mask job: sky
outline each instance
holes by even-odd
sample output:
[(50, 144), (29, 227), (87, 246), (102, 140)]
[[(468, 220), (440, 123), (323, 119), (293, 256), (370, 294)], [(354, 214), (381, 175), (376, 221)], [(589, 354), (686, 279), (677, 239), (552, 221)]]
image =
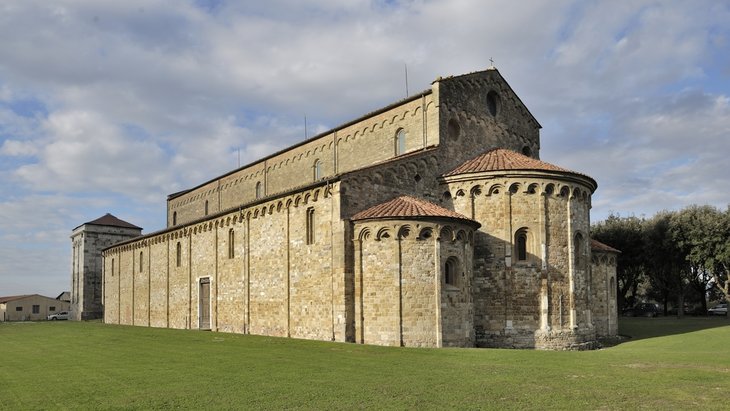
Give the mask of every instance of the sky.
[(596, 178), (599, 186), (593, 197), (592, 222), (601, 221), (611, 214), (650, 216), (661, 210), (677, 210), (692, 204), (709, 204), (725, 210), (729, 203), (730, 173), (726, 172), (730, 138), (730, 1), (450, 0), (446, 1), (352, 0), (183, 1), (161, 0), (2, 0), (0, 8), (0, 296), (36, 293), (53, 297), (71, 288), (71, 230), (109, 212), (150, 232), (165, 228), (166, 195), (191, 187), (238, 167), (273, 152), (305, 139), (304, 117), (309, 137), (406, 97), (405, 66), (411, 95), (429, 88), (433, 79), (487, 69), (491, 60), (542, 126), (540, 159)]

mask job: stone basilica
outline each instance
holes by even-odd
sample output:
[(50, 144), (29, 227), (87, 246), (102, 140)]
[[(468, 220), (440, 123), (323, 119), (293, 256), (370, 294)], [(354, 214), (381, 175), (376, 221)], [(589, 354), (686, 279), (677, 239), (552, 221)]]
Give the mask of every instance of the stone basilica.
[(540, 160), (540, 125), (494, 66), (479, 72), (434, 80), (429, 89), (368, 114), (281, 151), (189, 189), (167, 196), (167, 229), (124, 240), (104, 249), (101, 298), (105, 323), (192, 329), (395, 346), (442, 347), (503, 347), (553, 349), (591, 348), (598, 338), (617, 334), (615, 249), (589, 239), (591, 197), (598, 185), (591, 177)]

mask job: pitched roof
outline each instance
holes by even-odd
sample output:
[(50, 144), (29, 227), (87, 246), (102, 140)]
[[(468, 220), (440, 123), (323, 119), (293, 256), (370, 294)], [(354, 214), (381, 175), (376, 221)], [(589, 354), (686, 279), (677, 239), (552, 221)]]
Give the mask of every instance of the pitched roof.
[(492, 171), (521, 170), (527, 171), (532, 170), (566, 172), (576, 174), (580, 174), (554, 165), (546, 162), (529, 157), (511, 150), (500, 148), (490, 150), (475, 157), (463, 163), (454, 169), (444, 174), (444, 176), (450, 176), (460, 174)]
[(122, 220), (116, 217), (109, 213), (108, 213), (103, 216), (92, 221), (86, 222), (85, 224), (106, 226), (110, 226), (126, 228), (139, 229), (141, 230), (142, 228)]
[(30, 295), (24, 295), (8, 296), (0, 297), (0, 304), (2, 304), (6, 303), (10, 301), (16, 300), (32, 296), (32, 294)]
[(594, 239), (591, 239), (591, 248), (592, 250), (608, 252), (621, 253), (621, 251), (609, 246)]
[(421, 218), (425, 217), (438, 218), (446, 218), (462, 220), (474, 224), (478, 224), (477, 222), (459, 213), (444, 208), (440, 206), (424, 200), (409, 196), (403, 195), (379, 204), (362, 211), (352, 216), (352, 220), (376, 219), (387, 218)]

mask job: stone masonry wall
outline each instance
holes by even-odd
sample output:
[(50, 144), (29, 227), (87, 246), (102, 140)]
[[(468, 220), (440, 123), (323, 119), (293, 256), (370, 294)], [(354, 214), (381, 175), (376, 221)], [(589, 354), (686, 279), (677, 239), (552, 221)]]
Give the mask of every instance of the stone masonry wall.
[[(556, 175), (541, 175), (537, 173), (509, 176), (499, 173), (494, 176), (485, 173), (477, 176), (451, 179), (441, 203), (467, 216), (471, 216), (483, 225), (475, 235), (474, 294), (475, 324), (478, 345), (505, 347), (538, 347), (550, 343), (552, 330), (567, 331), (575, 337), (575, 343), (582, 343), (582, 337), (592, 339), (593, 327), (588, 321), (586, 270), (576, 268), (572, 263), (572, 240), (577, 232), (583, 233), (583, 251), (587, 253), (588, 214), (590, 189), (577, 181), (567, 181)], [(519, 260), (515, 244), (516, 234), (524, 230), (527, 240), (527, 259)], [(571, 310), (574, 310), (576, 328), (570, 327)], [(573, 221), (567, 224), (568, 200)], [(571, 270), (573, 270), (573, 290), (571, 294)], [(535, 334), (537, 329), (548, 336)], [(569, 199), (574, 191), (577, 199)]]
[(102, 318), (104, 309), (102, 298), (102, 261), (101, 256), (102, 250), (116, 243), (136, 237), (141, 234), (142, 230), (111, 226), (102, 226), (91, 224), (84, 224), (73, 231), (71, 236), (72, 246), (72, 274), (71, 295), (70, 318), (74, 320), (85, 320)]
[[(339, 319), (333, 308), (343, 309), (342, 280), (335, 281), (332, 261), (336, 254), (332, 246), (333, 241), (345, 242), (334, 237), (331, 217), (340, 213), (331, 207), (340, 204), (330, 195), (337, 190), (324, 184), (316, 188), (228, 214), (212, 220), (145, 237), (141, 240), (114, 247), (105, 252), (105, 281), (106, 323), (178, 328), (201, 328), (200, 318), (203, 311), (210, 312), (210, 328), (214, 330), (326, 340), (346, 340), (345, 332), (335, 329), (339, 322), (344, 331), (344, 315)], [(210, 282), (210, 303), (208, 307), (200, 306), (201, 283), (204, 279)], [(307, 236), (308, 218), (313, 232)]]
[[(314, 164), (320, 160), (320, 180), (390, 159), (401, 153), (396, 153), (396, 133), (402, 128), (406, 133), (406, 153), (438, 143), (437, 111), (432, 93), (428, 92), (365, 117), (256, 163), (204, 184), (188, 192), (168, 200), (168, 227), (173, 226), (173, 219), (180, 225), (225, 210), (230, 209), (256, 200), (256, 183), (261, 183), (261, 197), (282, 193), (315, 181)], [(204, 213), (206, 201), (208, 205), (208, 214)]]

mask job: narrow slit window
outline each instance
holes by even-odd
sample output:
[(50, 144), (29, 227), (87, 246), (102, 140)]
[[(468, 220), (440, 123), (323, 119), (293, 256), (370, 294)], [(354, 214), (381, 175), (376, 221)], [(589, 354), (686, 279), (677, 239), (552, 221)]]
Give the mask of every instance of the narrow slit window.
[(139, 271), (140, 273), (143, 272), (143, 251), (140, 251), (139, 256)]
[(314, 181), (319, 181), (322, 177), (322, 163), (319, 159), (317, 160), (316, 160), (313, 166), (313, 177)]
[(306, 210), (306, 244), (314, 244), (315, 239), (314, 226), (315, 222), (314, 209), (315, 208), (311, 207)]
[(228, 258), (231, 259), (235, 257), (235, 243), (234, 230), (230, 229), (228, 233)]
[(182, 260), (181, 251), (182, 251), (180, 242), (177, 242), (176, 247), (176, 266), (179, 267), (181, 266), (181, 258)]

